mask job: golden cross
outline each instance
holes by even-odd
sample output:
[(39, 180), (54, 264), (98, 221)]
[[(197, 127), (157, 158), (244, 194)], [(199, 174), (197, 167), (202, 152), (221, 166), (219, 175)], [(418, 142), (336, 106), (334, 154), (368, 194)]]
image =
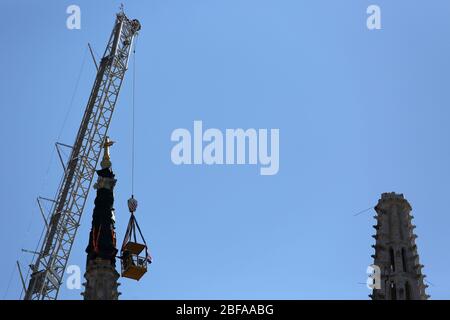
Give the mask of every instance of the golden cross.
[(103, 146), (104, 150), (104, 154), (101, 164), (102, 169), (108, 168), (112, 166), (110, 159), (110, 148), (114, 143), (114, 141), (110, 140), (108, 136), (107, 136), (105, 140), (105, 142)]

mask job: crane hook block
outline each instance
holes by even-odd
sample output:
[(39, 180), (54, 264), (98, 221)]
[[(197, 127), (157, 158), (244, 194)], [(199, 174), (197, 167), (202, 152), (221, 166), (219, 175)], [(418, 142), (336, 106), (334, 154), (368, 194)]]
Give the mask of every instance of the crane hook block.
[(128, 206), (130, 213), (134, 213), (136, 211), (138, 204), (137, 200), (135, 200), (133, 196), (129, 199), (128, 200)]

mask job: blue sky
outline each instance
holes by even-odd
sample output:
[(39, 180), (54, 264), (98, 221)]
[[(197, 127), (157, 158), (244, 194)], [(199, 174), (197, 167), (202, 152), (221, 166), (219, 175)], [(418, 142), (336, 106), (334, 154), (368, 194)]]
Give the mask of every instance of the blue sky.
[[(372, 263), (374, 210), (354, 217), (355, 213), (375, 205), (382, 192), (402, 192), (413, 206), (419, 252), (430, 287), (427, 292), (435, 299), (449, 299), (450, 281), (448, 276), (450, 232), (447, 200), (450, 189), (449, 112), (450, 100), (450, 5), (449, 1), (323, 0), (287, 1), (252, 0), (124, 1), (127, 14), (142, 21), (136, 56), (136, 156), (135, 197), (140, 201), (137, 215), (155, 261), (140, 283), (121, 278), (122, 299), (260, 298), (291, 299), (367, 299), (365, 268)], [(18, 259), (25, 270), (31, 256), (20, 252), (21, 248), (34, 250), (43, 225), (35, 200), (37, 195), (53, 197), (62, 174), (53, 146), (56, 141), (72, 144), (96, 73), (86, 49), (89, 41), (98, 55), (103, 53), (120, 1), (6, 1), (2, 2), (0, 100), (0, 151), (0, 240), (3, 245), (0, 284), (2, 298), (18, 299), (21, 286), (14, 262)], [(261, 176), (256, 166), (175, 166), (170, 159), (172, 131), (177, 128), (192, 128), (194, 120), (202, 120), (205, 128), (280, 128), (280, 170), (276, 176)], [(112, 149), (112, 160), (118, 183), (115, 192), (118, 239), (122, 240), (129, 217), (125, 203), (131, 193), (131, 72), (128, 71), (109, 133), (117, 143)], [(69, 263), (84, 267), (94, 194), (91, 190)], [(377, 3), (382, 9), (382, 30), (370, 31), (366, 28), (366, 7)], [(66, 29), (66, 7), (72, 3), (81, 6), (81, 30)], [(69, 290), (62, 285), (60, 299), (81, 299), (80, 290)]]

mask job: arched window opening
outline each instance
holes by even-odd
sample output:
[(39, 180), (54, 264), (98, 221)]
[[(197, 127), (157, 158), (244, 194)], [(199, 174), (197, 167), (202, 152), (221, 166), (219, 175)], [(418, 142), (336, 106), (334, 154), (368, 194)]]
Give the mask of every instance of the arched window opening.
[(391, 296), (391, 300), (397, 300), (397, 297), (396, 286), (394, 282), (391, 282), (390, 287)]
[(406, 272), (407, 272), (407, 267), (406, 252), (405, 248), (402, 248), (401, 252), (402, 254), (402, 259), (403, 271)]
[(395, 272), (395, 260), (394, 251), (391, 247), (390, 250), (390, 267), (392, 272)]
[(411, 290), (409, 282), (406, 282), (405, 287), (405, 299), (407, 300), (411, 300)]

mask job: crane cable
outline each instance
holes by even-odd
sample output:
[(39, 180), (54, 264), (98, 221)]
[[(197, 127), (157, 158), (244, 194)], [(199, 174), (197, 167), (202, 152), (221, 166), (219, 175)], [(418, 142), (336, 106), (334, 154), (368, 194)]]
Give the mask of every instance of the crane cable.
[(132, 157), (131, 180), (132, 198), (134, 198), (134, 176), (135, 148), (135, 93), (136, 71), (136, 54), (137, 38), (138, 40), (137, 36), (136, 39), (133, 50), (133, 70), (132, 91)]

